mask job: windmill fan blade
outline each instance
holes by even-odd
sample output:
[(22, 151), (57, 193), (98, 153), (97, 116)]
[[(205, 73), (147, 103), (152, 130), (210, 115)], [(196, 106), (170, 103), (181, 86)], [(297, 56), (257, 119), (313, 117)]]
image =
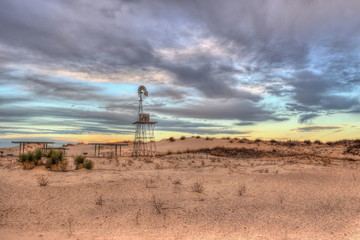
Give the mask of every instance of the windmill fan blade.
[(144, 94), (144, 96), (148, 97), (148, 92), (146, 88), (144, 87), (146, 86), (141, 85), (138, 89), (138, 93), (139, 95)]

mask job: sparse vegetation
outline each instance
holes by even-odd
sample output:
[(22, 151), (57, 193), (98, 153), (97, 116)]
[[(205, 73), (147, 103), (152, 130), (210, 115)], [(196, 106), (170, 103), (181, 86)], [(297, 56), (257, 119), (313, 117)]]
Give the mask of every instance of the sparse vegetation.
[(181, 140), (185, 140), (187, 138), (185, 136), (181, 136), (180, 139)]
[(23, 164), (24, 170), (26, 165), (26, 164), (31, 163), (32, 163), (34, 167), (35, 165), (34, 160), (34, 156), (33, 152), (22, 153), (18, 158), (17, 161)]
[(92, 170), (94, 166), (94, 162), (92, 160), (86, 159), (84, 165), (85, 168), (89, 170)]
[(43, 175), (38, 176), (36, 178), (37, 182), (39, 185), (40, 186), (47, 186), (49, 183), (49, 178)]
[(34, 157), (33, 155), (35, 163), (37, 165), (44, 155), (44, 152), (39, 148), (37, 148), (34, 152)]
[(175, 142), (176, 141), (174, 137), (170, 137), (168, 140), (171, 142)]
[(179, 179), (175, 180), (172, 182), (174, 185), (181, 185), (181, 180)]
[(78, 155), (74, 157), (74, 165), (76, 166), (76, 170), (80, 169), (84, 167), (84, 164), (86, 160), (86, 156), (82, 155)]
[(163, 212), (164, 208), (164, 202), (158, 199), (153, 195), (152, 198), (152, 205), (154, 208), (157, 214), (161, 214)]
[(159, 163), (156, 163), (155, 165), (155, 169), (163, 169), (163, 165)]
[(48, 168), (49, 168), (54, 171), (67, 171), (67, 162), (64, 155), (64, 152), (62, 151), (53, 150), (51, 149), (48, 153), (47, 155), (48, 159), (46, 162), (45, 166)]
[(311, 145), (312, 144), (310, 140), (304, 140), (304, 143), (307, 145)]
[(360, 155), (360, 144), (355, 144), (357, 145), (354, 145), (347, 147), (347, 149), (342, 153), (345, 154)]
[(31, 169), (33, 168), (40, 163), (40, 161), (44, 155), (41, 149), (36, 149), (36, 150), (31, 152), (27, 152), (22, 154), (18, 157), (17, 161), (23, 165), (23, 169)]
[(101, 206), (105, 203), (104, 202), (102, 195), (101, 195), (98, 197), (97, 198), (95, 202), (96, 205)]
[(239, 196), (243, 196), (245, 194), (246, 190), (246, 185), (244, 184), (240, 184), (238, 190), (238, 194)]
[(202, 193), (204, 190), (205, 189), (202, 183), (198, 182), (195, 182), (192, 186), (192, 190), (193, 192)]
[(315, 140), (314, 143), (320, 145), (322, 145), (322, 142), (319, 140)]

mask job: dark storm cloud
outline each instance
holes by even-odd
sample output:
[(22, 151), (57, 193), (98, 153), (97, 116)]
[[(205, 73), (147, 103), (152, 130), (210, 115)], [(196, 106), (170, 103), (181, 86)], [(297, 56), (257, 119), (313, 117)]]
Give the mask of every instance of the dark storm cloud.
[[(5, 134), (13, 134), (17, 133), (28, 134), (88, 134), (99, 133), (122, 134), (134, 134), (134, 126), (131, 124), (136, 120), (133, 114), (131, 115), (121, 112), (113, 112), (101, 111), (85, 110), (66, 108), (36, 107), (31, 110), (23, 107), (13, 108), (2, 107), (0, 110), (0, 122), (17, 124), (22, 123), (28, 123), (33, 126), (31, 129), (26, 127), (0, 127), (0, 133)], [(189, 122), (181, 120), (163, 119), (152, 118), (155, 121), (159, 121), (158, 127), (162, 130), (167, 131), (184, 130), (181, 132), (192, 133), (198, 133), (203, 132), (215, 134), (215, 132), (220, 133), (226, 133), (230, 134), (230, 130), (216, 130), (208, 128), (221, 128), (220, 124)], [(49, 126), (49, 129), (43, 128), (43, 126)]]
[(300, 116), (299, 119), (299, 123), (308, 123), (310, 120), (315, 118), (319, 116), (318, 114), (312, 113), (308, 113), (310, 114), (305, 114)]
[(187, 94), (184, 90), (177, 89), (173, 87), (157, 87), (151, 94), (150, 96), (153, 96), (157, 98), (159, 97), (162, 98), (168, 98), (177, 100), (181, 100), (185, 98)]
[(250, 93), (250, 92), (239, 89), (236, 88), (236, 81), (227, 71), (223, 71), (223, 69), (219, 69), (219, 66), (212, 64), (207, 58), (204, 63), (204, 59), (199, 59), (200, 64), (185, 64), (179, 63), (169, 64), (171, 63), (162, 64), (161, 67), (169, 71), (174, 75), (176, 80), (178, 84), (188, 87), (192, 87), (203, 93), (207, 98), (237, 98), (250, 99), (254, 101), (260, 100), (260, 96)]
[(236, 123), (235, 125), (240, 126), (251, 126), (256, 124), (253, 122), (238, 122), (240, 123)]
[(302, 127), (294, 129), (292, 129), (292, 131), (303, 132), (317, 132), (327, 130), (338, 130), (342, 128), (343, 127), (331, 126), (305, 126), (307, 127)]
[(29, 92), (37, 96), (58, 98), (66, 100), (79, 100), (100, 99), (102, 98), (100, 94), (97, 93), (102, 89), (85, 84), (79, 83), (72, 83), (68, 81), (54, 80), (45, 79), (40, 76), (24, 76), (22, 86)]
[[(232, 119), (245, 121), (285, 120), (276, 117), (276, 111), (265, 110), (259, 103), (267, 97), (263, 94), (250, 92), (245, 86), (264, 87), (266, 93), (286, 101), (287, 111), (300, 115), (299, 122), (305, 122), (329, 111), (351, 111), (359, 108), (359, 98), (353, 94), (358, 82), (360, 20), (359, 16), (360, 2), (356, 0), (343, 2), (332, 0), (293, 1), (277, 0), (229, 0), (219, 5), (219, 1), (212, 0), (96, 1), (47, 1), (1, 0), (0, 5), (0, 64), (0, 83), (9, 84), (9, 73), (13, 71), (6, 65), (26, 66), (79, 72), (91, 75), (102, 75), (113, 81), (122, 81), (111, 75), (115, 73), (125, 74), (130, 72), (162, 87), (154, 91), (154, 96), (182, 101), (189, 107), (172, 108), (160, 104), (158, 112), (182, 117), (220, 119)], [(41, 95), (47, 98), (78, 100), (83, 101), (90, 99), (109, 100), (99, 94), (99, 89), (87, 84), (64, 84), (53, 79), (33, 76), (23, 80), (25, 91), (34, 95)], [(189, 103), (185, 92), (170, 87), (169, 82), (159, 77), (153, 77), (154, 72), (170, 75), (170, 84), (190, 89), (202, 94), (204, 104)], [(133, 107), (115, 102), (105, 108), (114, 111)], [(24, 119), (30, 114), (20, 109), (22, 114), (13, 112), (18, 118)], [(212, 42), (209, 48), (195, 47), (204, 45), (204, 39)], [(21, 101), (23, 97), (13, 97), (9, 102)], [(225, 105), (212, 99), (229, 100)], [(159, 50), (171, 50), (169, 55)], [(102, 117), (92, 116), (93, 121)], [(67, 116), (72, 113), (61, 112)], [(83, 113), (85, 117), (90, 113)]]
[(174, 108), (166, 107), (154, 110), (160, 113), (168, 114), (181, 117), (193, 118), (208, 119), (224, 119), (231, 120), (254, 121), (263, 121), (270, 120), (281, 121), (286, 120), (272, 115), (272, 112), (263, 110), (262, 108), (258, 107), (252, 102), (248, 100), (234, 100), (224, 101), (208, 100), (210, 101), (205, 101), (198, 104), (192, 104), (188, 106), (180, 108)]
[(32, 100), (32, 98), (20, 97), (3, 96), (0, 96), (0, 105), (10, 104), (15, 103), (21, 103), (28, 102)]
[(249, 134), (252, 132), (246, 131), (227, 130), (225, 129), (211, 129), (193, 128), (180, 128), (176, 127), (172, 128), (164, 128), (160, 127), (156, 129), (160, 130), (174, 132), (179, 132), (188, 133), (196, 135), (205, 135), (224, 134), (229, 134), (234, 135), (234, 134), (238, 135)]

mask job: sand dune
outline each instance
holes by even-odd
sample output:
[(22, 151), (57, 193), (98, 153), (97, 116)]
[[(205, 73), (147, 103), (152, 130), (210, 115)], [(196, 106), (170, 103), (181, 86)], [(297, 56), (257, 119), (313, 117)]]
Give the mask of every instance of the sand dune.
[[(123, 149), (123, 158), (111, 159), (105, 157), (111, 151), (110, 147), (103, 147), (104, 158), (90, 158), (95, 161), (95, 168), (91, 170), (73, 170), (72, 156), (86, 152), (90, 157), (93, 153), (93, 146), (84, 144), (71, 146), (67, 154), (70, 165), (68, 172), (50, 172), (43, 166), (38, 166), (31, 170), (23, 170), (14, 157), (1, 157), (0, 176), (0, 239), (263, 239), (360, 239), (360, 179), (358, 155), (344, 153), (348, 146), (341, 144), (331, 146), (324, 144), (299, 144), (293, 145), (265, 142), (244, 142), (232, 139), (221, 139), (207, 140), (203, 138), (189, 138), (172, 142), (165, 140), (157, 142), (158, 151), (163, 155), (155, 158), (134, 158), (130, 157), (132, 148), (131, 144)], [(217, 147), (241, 149), (250, 149), (250, 152), (203, 151), (197, 152), (196, 149)], [(46, 176), (49, 180), (48, 186), (40, 187), (37, 181), (37, 176)], [(4, 154), (17, 154), (18, 148), (3, 148)], [(231, 154), (241, 154), (236, 157), (227, 156)]]

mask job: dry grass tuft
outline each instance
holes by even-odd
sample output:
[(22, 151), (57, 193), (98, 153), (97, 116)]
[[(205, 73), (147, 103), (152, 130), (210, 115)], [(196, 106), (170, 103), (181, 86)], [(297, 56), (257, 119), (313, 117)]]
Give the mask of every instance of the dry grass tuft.
[(162, 201), (158, 199), (157, 199), (153, 194), (151, 203), (155, 210), (157, 214), (161, 214), (162, 213), (164, 209), (164, 204), (166, 204)]
[(175, 180), (172, 182), (174, 185), (181, 185), (181, 180), (179, 179)]
[(238, 194), (239, 196), (243, 196), (245, 194), (246, 190), (246, 185), (244, 184), (240, 184), (238, 190)]
[(96, 203), (95, 201), (96, 205), (101, 206), (105, 203), (104, 202), (102, 195), (101, 195), (96, 199)]
[(36, 178), (39, 185), (40, 186), (47, 186), (49, 183), (49, 178), (43, 175), (39, 175), (41, 176), (37, 176), (37, 178)]
[(192, 190), (193, 192), (202, 193), (204, 190), (205, 189), (202, 183), (198, 182), (195, 182), (192, 186)]

